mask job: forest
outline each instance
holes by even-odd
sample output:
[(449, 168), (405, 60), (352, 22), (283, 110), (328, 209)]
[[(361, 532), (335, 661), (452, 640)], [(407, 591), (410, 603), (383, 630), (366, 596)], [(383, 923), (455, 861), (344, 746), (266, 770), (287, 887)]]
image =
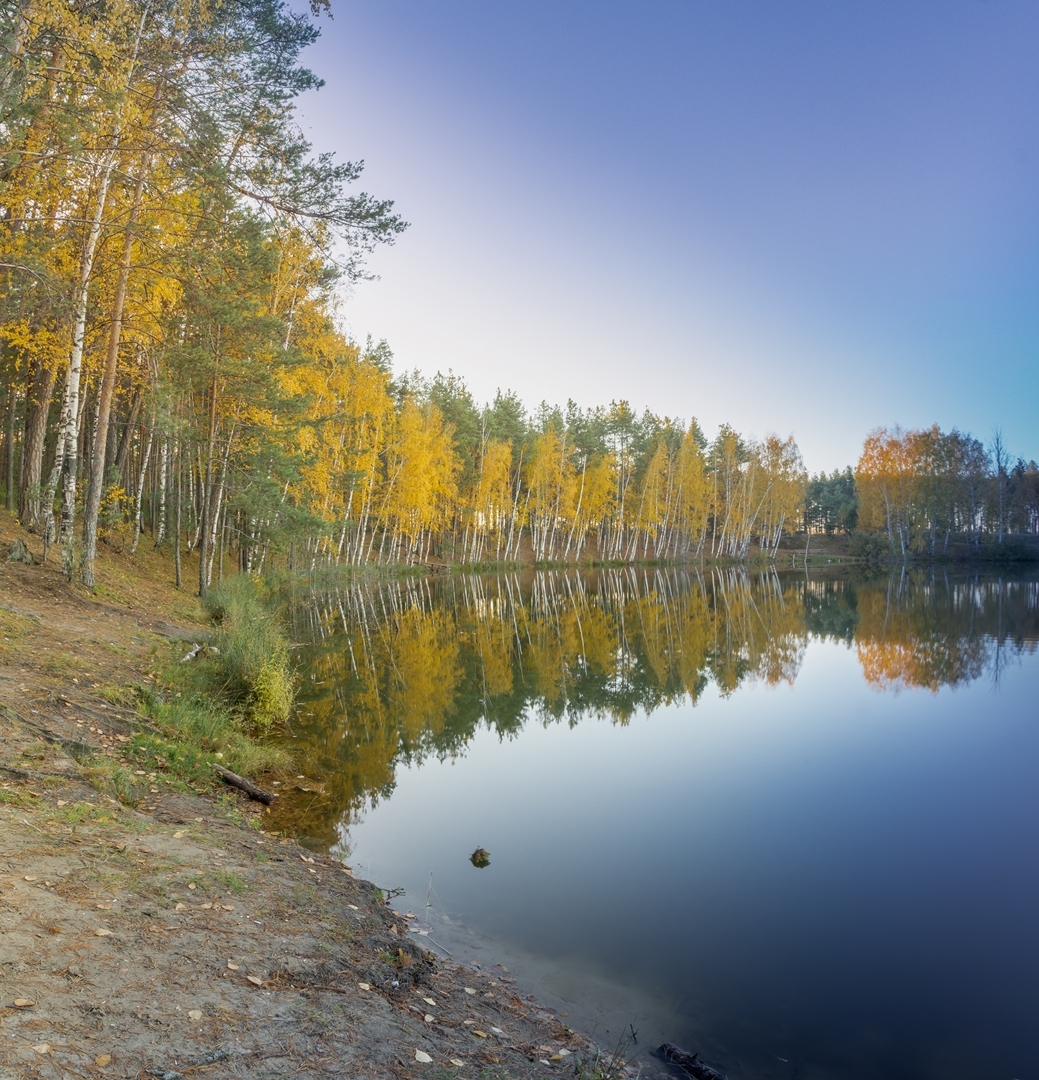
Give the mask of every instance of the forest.
[(769, 559), (789, 533), (879, 532), (895, 557), (941, 553), (951, 536), (996, 537), (1039, 530), (1039, 475), (1034, 462), (1012, 461), (998, 435), (989, 447), (960, 432), (881, 430), (868, 435), (857, 467), (809, 478), (793, 437), (748, 438), (726, 425), (710, 440), (695, 420), (640, 413), (628, 403), (528, 407), (508, 389), (481, 405), (456, 375), (394, 372), (388, 344), (350, 341), (341, 328), (341, 302), (375, 247), (393, 242), (407, 226), (390, 201), (359, 191), (363, 162), (338, 162), (302, 137), (297, 98), (321, 83), (299, 60), (317, 36), (322, 4), (300, 14), (273, 0), (114, 0), (108, 3), (1, 0), (4, 36), (0, 74), (0, 482), (6, 507), (60, 557), (66, 576), (93, 586), (98, 541), (136, 549), (143, 541), (169, 553), (178, 586), (191, 577), (201, 595), (224, 571), (423, 563), (427, 565)]

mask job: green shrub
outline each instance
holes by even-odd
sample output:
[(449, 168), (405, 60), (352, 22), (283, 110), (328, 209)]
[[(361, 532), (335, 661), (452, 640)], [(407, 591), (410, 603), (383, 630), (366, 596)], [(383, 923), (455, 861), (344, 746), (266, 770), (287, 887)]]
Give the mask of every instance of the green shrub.
[(878, 532), (870, 532), (857, 530), (852, 534), (849, 549), (853, 556), (860, 559), (870, 568), (879, 568), (883, 562), (892, 557), (891, 546), (886, 536)]
[(243, 709), (254, 723), (264, 729), (289, 718), (293, 702), (294, 684), (289, 658), (288, 644), (261, 591), (262, 587), (256, 580), (246, 575), (237, 575), (208, 592), (204, 605), (219, 627), (215, 638), (217, 687), (229, 704)]

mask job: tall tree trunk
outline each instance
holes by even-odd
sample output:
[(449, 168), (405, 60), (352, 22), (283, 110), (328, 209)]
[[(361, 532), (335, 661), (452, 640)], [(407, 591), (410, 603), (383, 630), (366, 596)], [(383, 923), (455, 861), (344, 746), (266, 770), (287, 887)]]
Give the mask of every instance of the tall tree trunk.
[(89, 588), (94, 586), (94, 563), (96, 555), (98, 515), (104, 486), (109, 434), (112, 397), (115, 385), (128, 279), (131, 266), (135, 227), (139, 216), (148, 168), (147, 153), (139, 169), (126, 231), (124, 237), (112, 309), (109, 338), (104, 370), (98, 393), (97, 422), (84, 511), (84, 544), (83, 581)]
[(205, 466), (204, 484), (200, 499), (199, 544), (200, 550), (199, 573), (199, 598), (205, 598), (208, 582), (209, 544), (209, 530), (213, 484), (214, 460), (217, 418), (217, 381), (214, 375), (211, 384), (208, 442)]
[(133, 442), (133, 438), (144, 395), (139, 389), (135, 394), (129, 415), (116, 457), (115, 470), (117, 477), (122, 480), (125, 468), (128, 452)]
[(11, 513), (15, 507), (15, 452), (14, 448), (15, 434), (15, 415), (17, 400), (17, 392), (13, 385), (9, 388), (6, 419), (5, 442), (5, 463), (6, 509)]
[(176, 452), (176, 499), (175, 522), (175, 582), (177, 590), (182, 588), (181, 534), (182, 530), (182, 477), (183, 479), (181, 449), (178, 441)]
[(163, 434), (160, 445), (160, 458), (158, 474), (158, 522), (156, 534), (155, 549), (159, 549), (164, 541), (167, 529), (167, 476), (169, 469), (169, 439)]
[(41, 494), (42, 470), (48, 418), (57, 371), (56, 365), (41, 359), (34, 366), (34, 370), (26, 385), (25, 426), (19, 488), (19, 512), (21, 524), (27, 529), (35, 530), (41, 527)]
[(53, 531), (53, 504), (59, 477), (62, 485), (62, 505), (59, 538), (62, 549), (63, 569), (67, 578), (71, 579), (74, 559), (74, 522), (78, 465), (78, 444), (80, 409), (80, 387), (91, 275), (97, 247), (100, 238), (109, 185), (116, 160), (116, 136), (103, 159), (93, 217), (82, 255), (77, 285), (72, 346), (60, 421), (54, 467), (44, 497), (44, 509), (48, 538)]
[[(78, 472), (79, 392), (88, 307), (89, 288), (97, 246), (101, 235), (109, 188), (120, 146), (123, 118), (121, 112), (116, 117), (115, 127), (108, 147), (101, 159), (99, 181), (94, 211), (82, 256), (75, 296), (75, 316), (68, 378), (59, 431), (59, 452), (62, 456), (62, 506), (59, 538), (62, 550), (63, 568), (66, 578), (71, 579), (74, 560), (74, 521)], [(148, 11), (147, 3), (139, 21), (125, 88), (129, 90)], [(54, 490), (49, 490), (44, 512), (48, 515), (48, 533), (52, 525)]]
[(135, 553), (138, 545), (142, 527), (143, 509), (143, 496), (148, 466), (154, 438), (154, 427), (149, 433), (139, 472), (135, 495), (135, 515), (133, 541), (130, 549), (131, 553)]
[(214, 501), (215, 505), (210, 511), (211, 527), (208, 546), (209, 560), (206, 572), (206, 586), (211, 585), (213, 563), (216, 542), (221, 516), (228, 464), (234, 435), (234, 426), (232, 425), (227, 441), (222, 459), (221, 470)]

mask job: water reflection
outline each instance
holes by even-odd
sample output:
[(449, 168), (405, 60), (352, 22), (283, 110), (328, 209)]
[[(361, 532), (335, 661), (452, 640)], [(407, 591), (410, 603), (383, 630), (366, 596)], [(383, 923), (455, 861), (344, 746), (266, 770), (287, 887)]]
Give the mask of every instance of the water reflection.
[(396, 767), (432, 756), (442, 759), (460, 755), (481, 724), (508, 738), (530, 721), (575, 723), (588, 715), (626, 724), (633, 715), (677, 702), (697, 702), (709, 684), (726, 696), (748, 681), (794, 683), (812, 637), (840, 641), (855, 650), (865, 682), (881, 691), (963, 685), (985, 677), (998, 681), (1003, 667), (1039, 641), (1039, 581), (950, 577), (946, 575), (898, 573), (886, 580), (862, 582), (732, 570), (704, 573), (625, 569), (584, 575), (560, 572), (520, 576), (427, 578), (355, 583), (295, 595), (291, 608), (296, 641), (308, 642), (301, 654), (304, 677), (296, 739), (303, 742), (311, 781), (283, 798), (272, 825), (293, 828), (315, 845), (329, 847), (343, 841), (342, 827), (393, 790)]

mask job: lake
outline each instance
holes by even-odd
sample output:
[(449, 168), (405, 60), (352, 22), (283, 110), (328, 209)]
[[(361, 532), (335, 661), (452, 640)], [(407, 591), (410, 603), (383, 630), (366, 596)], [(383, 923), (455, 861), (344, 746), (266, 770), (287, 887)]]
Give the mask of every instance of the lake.
[[(302, 679), (293, 737), (306, 762), (306, 777), (284, 787), (270, 827), (293, 830), (310, 848), (334, 853), (382, 887), (405, 889), (393, 904), (415, 913), (420, 943), (513, 980), (610, 1049), (621, 1047), (654, 1074), (664, 1069), (646, 1051), (666, 1039), (698, 1052), (734, 1079), (1031, 1077), (1039, 1070), (1039, 576), (993, 577), (940, 569), (859, 580), (841, 575), (655, 570), (399, 579), (294, 589), (290, 610)], [(477, 846), (490, 853), (484, 868), (469, 861)]]

